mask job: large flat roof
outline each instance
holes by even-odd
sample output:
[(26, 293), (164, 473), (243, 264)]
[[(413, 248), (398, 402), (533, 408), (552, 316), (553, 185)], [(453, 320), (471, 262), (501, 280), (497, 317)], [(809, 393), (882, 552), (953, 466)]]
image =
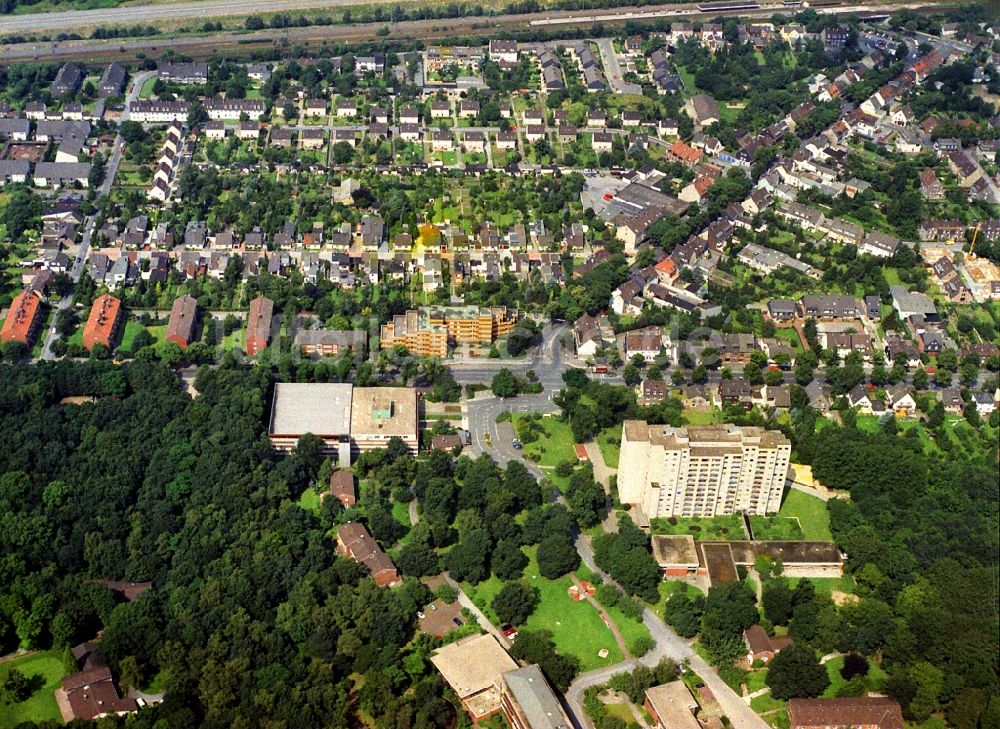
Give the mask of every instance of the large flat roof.
[(492, 634), (481, 634), (468, 637), (437, 649), (431, 657), (431, 661), (458, 696), (463, 699), (494, 687), (501, 675), (518, 668), (517, 664)]
[(667, 729), (701, 729), (701, 725), (695, 717), (693, 712), (698, 706), (686, 685), (682, 681), (677, 680), (646, 689), (646, 697), (659, 718), (661, 725)]
[(696, 568), (699, 564), (698, 554), (693, 536), (689, 535), (653, 535), (652, 540), (652, 549), (654, 557), (661, 567), (679, 567)]
[(398, 436), (403, 438), (414, 437), (417, 432), (418, 420), (416, 390), (412, 388), (386, 387), (356, 387), (354, 391), (350, 419), (350, 434), (357, 436), (376, 435), (384, 437)]
[(555, 695), (545, 679), (538, 665), (532, 665), (502, 674), (504, 680), (532, 729), (570, 729), (571, 725)]
[(269, 435), (297, 435), (312, 433), (320, 437), (347, 435), (351, 432), (352, 385), (348, 383), (279, 383), (275, 385), (269, 431)]

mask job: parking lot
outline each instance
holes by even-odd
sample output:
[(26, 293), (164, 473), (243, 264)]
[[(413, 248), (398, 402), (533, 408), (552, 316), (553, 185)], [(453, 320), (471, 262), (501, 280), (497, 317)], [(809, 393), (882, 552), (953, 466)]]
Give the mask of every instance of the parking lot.
[(419, 630), (439, 638), (460, 626), (455, 621), (456, 619), (464, 623), (465, 619), (461, 614), (461, 606), (457, 601), (451, 604), (446, 603), (440, 599), (436, 599), (423, 610), (425, 617), (419, 619)]

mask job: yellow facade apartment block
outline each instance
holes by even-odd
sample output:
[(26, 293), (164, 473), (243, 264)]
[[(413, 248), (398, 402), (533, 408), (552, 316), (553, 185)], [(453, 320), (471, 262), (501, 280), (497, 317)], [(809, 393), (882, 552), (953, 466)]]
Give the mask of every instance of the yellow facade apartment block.
[(380, 337), (381, 349), (388, 349), (398, 345), (405, 346), (410, 353), (421, 356), (447, 357), (448, 344), (476, 344), (488, 346), (498, 339), (511, 333), (516, 323), (517, 313), (504, 307), (453, 306), (449, 307), (425, 307), (394, 316), (392, 321), (381, 327)]

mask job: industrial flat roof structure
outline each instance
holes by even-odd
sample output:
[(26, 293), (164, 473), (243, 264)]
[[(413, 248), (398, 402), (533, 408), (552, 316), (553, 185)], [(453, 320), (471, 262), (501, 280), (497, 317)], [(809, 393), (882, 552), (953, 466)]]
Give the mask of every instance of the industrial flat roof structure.
[(519, 668), (516, 663), (493, 635), (488, 633), (468, 637), (437, 649), (431, 657), (431, 661), (470, 712), (477, 718), (487, 715), (499, 709), (501, 700), (497, 685), (502, 674)]
[(375, 435), (386, 440), (394, 436), (405, 439), (414, 437), (417, 431), (418, 419), (416, 391), (411, 388), (383, 387), (355, 387), (353, 397), (353, 404), (350, 409), (350, 433), (356, 437)]
[(275, 387), (269, 431), (271, 435), (312, 433), (320, 437), (347, 435), (351, 432), (352, 385), (348, 383), (277, 383)]

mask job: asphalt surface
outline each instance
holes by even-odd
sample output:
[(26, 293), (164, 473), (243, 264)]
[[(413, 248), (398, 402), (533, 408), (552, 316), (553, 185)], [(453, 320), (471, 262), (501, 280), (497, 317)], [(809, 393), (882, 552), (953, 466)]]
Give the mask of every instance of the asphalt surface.
[[(96, 216), (92, 216), (87, 221), (70, 274), (74, 285), (74, 291), (61, 299), (58, 305), (56, 315), (72, 306), (75, 296), (75, 286), (79, 281), (90, 253), (91, 243), (96, 226)], [(107, 162), (105, 177), (97, 192), (96, 198), (104, 197), (110, 193), (122, 157), (124, 142), (119, 133), (114, 140), (112, 153)], [(138, 97), (142, 87), (146, 80), (156, 74), (149, 70), (134, 77), (130, 86), (121, 120), (125, 122), (128, 118), (128, 108)], [(42, 352), (42, 359), (47, 360), (56, 359), (51, 347), (57, 337), (54, 323), (46, 333), (46, 337)]]
[[(601, 684), (616, 673), (632, 669), (640, 664), (652, 666), (664, 658), (673, 659), (677, 664), (687, 663), (690, 668), (699, 675), (714, 695), (724, 713), (736, 729), (768, 729), (768, 724), (756, 714), (742, 698), (722, 680), (710, 665), (694, 651), (688, 643), (673, 631), (652, 610), (645, 608), (643, 614), (643, 621), (656, 643), (655, 647), (638, 661), (634, 660), (579, 676), (570, 686), (566, 694), (566, 701), (574, 716), (574, 721), (578, 727), (592, 727), (591, 723), (583, 710), (582, 700), (584, 691), (589, 687)], [(606, 582), (614, 584), (613, 580), (595, 565), (589, 537), (582, 536), (577, 539), (577, 549), (583, 561), (589, 568), (602, 576)]]
[(624, 94), (642, 94), (641, 85), (625, 82), (612, 38), (601, 38), (596, 40), (599, 50), (606, 77), (611, 87), (612, 92)]
[[(560, 411), (550, 397), (565, 385), (561, 377), (570, 365), (564, 358), (561, 340), (569, 325), (561, 323), (543, 328), (542, 340), (527, 362), (515, 363), (492, 360), (467, 366), (452, 366), (452, 372), (459, 382), (487, 383), (502, 366), (520, 373), (533, 369), (545, 388), (542, 394), (521, 396), (507, 400), (491, 397), (467, 402), (467, 410), (473, 452), (489, 453), (501, 466), (512, 460), (522, 462), (535, 477), (540, 478), (545, 474), (537, 465), (523, 458), (521, 451), (512, 447), (513, 431), (509, 422), (496, 423), (496, 419), (502, 412), (534, 412), (554, 414)], [(615, 673), (631, 670), (640, 665), (653, 666), (665, 657), (687, 664), (701, 676), (736, 729), (767, 729), (767, 724), (755, 714), (739, 695), (725, 684), (708, 664), (681, 638), (668, 627), (652, 610), (645, 609), (643, 620), (655, 642), (655, 647), (639, 660), (632, 659), (579, 676), (568, 689), (565, 698), (568, 711), (576, 729), (587, 729), (592, 726), (583, 709), (583, 694), (587, 688), (605, 683)], [(597, 568), (588, 536), (580, 536), (575, 544), (583, 562), (610, 582), (610, 578)], [(552, 495), (555, 501), (566, 503), (561, 495), (555, 490)], [(487, 432), (490, 436), (490, 445), (486, 441)]]

